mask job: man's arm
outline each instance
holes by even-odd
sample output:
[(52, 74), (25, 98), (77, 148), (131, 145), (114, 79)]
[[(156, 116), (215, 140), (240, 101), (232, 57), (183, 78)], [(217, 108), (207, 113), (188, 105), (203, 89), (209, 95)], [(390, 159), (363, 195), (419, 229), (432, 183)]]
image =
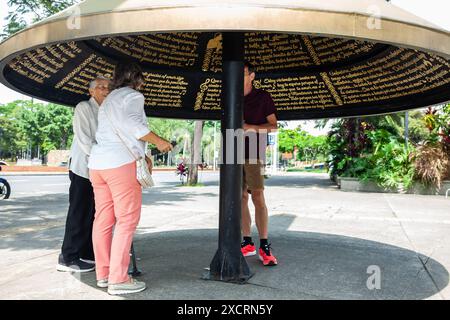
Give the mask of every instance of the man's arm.
[(270, 115), (265, 118), (267, 119), (267, 123), (266, 124), (258, 125), (252, 125), (244, 123), (244, 125), (243, 129), (246, 131), (251, 130), (258, 131), (262, 130), (269, 133), (274, 132), (276, 132), (278, 128), (277, 125), (277, 118), (275, 114)]
[(78, 141), (80, 147), (85, 154), (90, 155), (91, 148), (95, 141), (95, 137), (91, 137), (90, 124), (89, 119), (90, 113), (87, 105), (83, 102), (76, 107), (73, 122), (73, 129), (75, 137)]

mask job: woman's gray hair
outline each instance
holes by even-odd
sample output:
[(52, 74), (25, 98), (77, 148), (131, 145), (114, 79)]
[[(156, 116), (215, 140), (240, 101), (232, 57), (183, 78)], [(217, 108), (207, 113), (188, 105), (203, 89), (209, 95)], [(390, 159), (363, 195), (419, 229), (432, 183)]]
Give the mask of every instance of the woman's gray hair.
[(91, 81), (89, 85), (89, 89), (94, 89), (97, 84), (98, 79), (99, 80), (102, 80), (111, 81), (111, 79), (104, 76), (98, 76), (93, 80)]

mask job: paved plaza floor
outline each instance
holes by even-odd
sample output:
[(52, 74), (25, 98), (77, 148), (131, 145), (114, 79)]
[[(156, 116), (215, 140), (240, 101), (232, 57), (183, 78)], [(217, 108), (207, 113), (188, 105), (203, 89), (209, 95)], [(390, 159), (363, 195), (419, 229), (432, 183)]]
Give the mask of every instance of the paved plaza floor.
[[(148, 284), (148, 289), (141, 293), (120, 297), (107, 295), (106, 290), (95, 287), (95, 272), (81, 275), (57, 272), (55, 267), (63, 236), (68, 203), (68, 178), (64, 176), (48, 178), (12, 176), (8, 177), (16, 194), (9, 200), (0, 202), (0, 299), (261, 299), (450, 299), (449, 273), (450, 265), (450, 199), (440, 196), (342, 192), (333, 185), (326, 174), (289, 173), (272, 176), (267, 180), (266, 196), (270, 217), (270, 241), (280, 264), (275, 267), (263, 267), (256, 257), (246, 258), (254, 275), (246, 285), (242, 285), (202, 280), (217, 248), (219, 195), (218, 174), (211, 173), (204, 176), (204, 187), (181, 187), (175, 179), (155, 176), (159, 186), (144, 192), (142, 216), (135, 239), (135, 247), (139, 268), (144, 272), (140, 278)], [(257, 233), (255, 228), (253, 237), (257, 240)]]

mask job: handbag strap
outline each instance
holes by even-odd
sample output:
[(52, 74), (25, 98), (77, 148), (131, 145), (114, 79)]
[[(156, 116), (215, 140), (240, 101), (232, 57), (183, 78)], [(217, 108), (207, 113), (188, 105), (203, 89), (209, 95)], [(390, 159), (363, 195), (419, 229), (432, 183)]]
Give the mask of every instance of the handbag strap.
[(142, 159), (142, 157), (137, 158), (133, 152), (131, 150), (125, 141), (124, 141), (119, 133), (118, 129), (115, 127), (111, 119), (110, 118), (106, 108), (105, 107), (107, 106), (103, 106), (104, 109), (103, 109), (110, 124), (113, 129), (114, 133), (118, 136), (121, 141), (125, 146), (129, 152), (136, 161), (138, 161)]

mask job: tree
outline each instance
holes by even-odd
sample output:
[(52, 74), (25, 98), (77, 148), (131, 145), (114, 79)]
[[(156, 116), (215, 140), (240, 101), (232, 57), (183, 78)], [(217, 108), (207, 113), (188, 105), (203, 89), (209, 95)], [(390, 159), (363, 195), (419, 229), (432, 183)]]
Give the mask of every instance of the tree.
[[(177, 146), (171, 153), (172, 158), (176, 161), (178, 154), (183, 148), (184, 142), (187, 136), (192, 135), (193, 127), (193, 122), (191, 121), (171, 119), (155, 118), (149, 118), (148, 123), (150, 129), (156, 133), (156, 134), (177, 144)], [(159, 155), (156, 159), (157, 163), (162, 163), (166, 162), (169, 166), (169, 155)]]
[(300, 144), (301, 134), (302, 136), (302, 131), (300, 127), (296, 128), (298, 129), (288, 129), (280, 128), (279, 131), (279, 150), (284, 153), (289, 153), (294, 151), (294, 148)]
[(18, 126), (14, 123), (14, 118), (9, 116), (14, 113), (14, 109), (11, 108), (11, 105), (0, 105), (0, 158), (16, 158), (20, 151), (24, 146), (20, 138)]
[(220, 128), (221, 126), (220, 121), (215, 121), (209, 120), (204, 122), (203, 130), (202, 145), (202, 150), (204, 162), (205, 162), (209, 165), (213, 165), (214, 161), (215, 153), (220, 146)]
[(32, 157), (40, 154), (43, 158), (50, 150), (59, 149), (66, 149), (70, 147), (73, 136), (72, 125), (73, 113), (73, 109), (53, 104), (46, 105), (29, 101), (23, 101), (19, 100), (5, 105), (0, 105), (0, 127), (1, 125), (0, 145), (2, 154), (15, 158), (22, 150), (30, 148)]
[(326, 136), (313, 136), (307, 132), (302, 130), (301, 127), (294, 129), (287, 129), (279, 128), (279, 151), (286, 153), (292, 153), (296, 148), (298, 151), (298, 160), (308, 161), (323, 160), (325, 156), (327, 148), (326, 145), (327, 140)]
[(73, 117), (73, 110), (69, 108), (53, 104), (48, 104), (47, 106), (43, 106), (40, 110), (43, 114), (42, 120), (40, 124), (42, 126), (41, 131), (43, 136), (42, 149), (45, 155), (51, 150), (56, 150), (54, 149), (62, 150), (70, 148), (71, 142), (73, 135), (73, 129), (72, 125)]
[[(198, 183), (198, 165), (202, 163), (202, 158), (203, 142), (203, 127), (205, 126), (208, 130), (212, 127), (214, 127), (214, 121), (193, 121), (179, 120), (155, 118), (150, 118), (149, 123), (150, 128), (155, 131), (156, 134), (175, 142), (180, 146), (176, 149), (180, 150), (183, 149), (183, 153), (190, 159), (188, 183), (190, 185), (194, 185)], [(185, 150), (190, 140), (191, 142), (190, 149), (190, 153)]]
[(188, 180), (188, 185), (196, 185), (198, 182), (198, 165), (202, 163), (202, 159), (201, 157), (202, 151), (202, 147), (201, 143), (202, 139), (204, 121), (197, 120), (199, 121), (195, 121), (194, 136), (192, 144), (191, 162), (190, 164)]
[(25, 132), (22, 129), (21, 121), (24, 105), (24, 101), (19, 100), (0, 106), (0, 110), (2, 110), (0, 117), (3, 123), (2, 127), (5, 133), (5, 136), (0, 136), (0, 143), (4, 143), (4, 147), (2, 149), (11, 159), (15, 160), (20, 153), (28, 148), (30, 144)]
[(43, 0), (8, 0), (7, 3), (10, 9), (6, 18), (6, 24), (4, 27), (4, 31), (1, 37), (4, 38), (13, 34), (25, 28), (29, 22), (33, 23), (43, 19), (61, 11), (77, 3), (82, 2), (79, 0), (59, 0), (55, 1)]

